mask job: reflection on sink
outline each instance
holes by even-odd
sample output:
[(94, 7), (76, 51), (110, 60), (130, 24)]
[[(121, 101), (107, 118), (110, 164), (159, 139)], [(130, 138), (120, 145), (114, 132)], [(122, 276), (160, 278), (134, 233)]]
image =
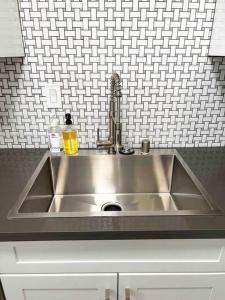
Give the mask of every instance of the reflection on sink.
[(177, 154), (161, 154), (156, 152), (155, 154), (146, 156), (138, 155), (129, 156), (113, 155), (59, 156), (51, 156), (47, 155), (43, 158), (16, 204), (9, 213), (9, 218), (43, 217), (68, 217), (101, 216), (142, 215), (185, 215), (218, 214), (219, 212), (206, 192), (185, 163)]

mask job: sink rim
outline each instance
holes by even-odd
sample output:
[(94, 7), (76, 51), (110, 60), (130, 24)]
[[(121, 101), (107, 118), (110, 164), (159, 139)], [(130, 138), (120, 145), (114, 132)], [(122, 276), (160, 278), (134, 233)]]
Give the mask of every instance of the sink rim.
[(48, 150), (43, 156), (32, 175), (28, 181), (25, 187), (19, 196), (16, 202), (10, 210), (7, 217), (8, 219), (41, 218), (53, 218), (90, 217), (96, 217), (131, 216), (186, 216), (222, 215), (222, 213), (216, 205), (212, 198), (192, 171), (176, 149), (152, 149), (149, 154), (145, 155), (141, 155), (140, 150), (135, 150), (135, 154), (131, 156), (125, 156), (120, 154), (112, 155), (107, 154), (103, 154), (97, 150), (80, 150), (77, 156), (81, 156), (96, 157), (96, 155), (100, 157), (119, 157), (123, 159), (130, 159), (134, 156), (140, 156), (144, 157), (149, 156), (156, 155), (160, 156), (165, 155), (170, 155), (176, 157), (190, 177), (193, 182), (197, 187), (205, 200), (211, 209), (209, 210), (176, 210), (172, 211), (168, 210), (158, 210), (124, 211), (110, 211), (92, 212), (88, 211), (82, 212), (83, 211), (60, 212), (21, 212), (19, 211), (35, 181), (47, 160), (56, 157), (60, 157), (65, 155), (63, 153), (57, 154), (53, 154)]

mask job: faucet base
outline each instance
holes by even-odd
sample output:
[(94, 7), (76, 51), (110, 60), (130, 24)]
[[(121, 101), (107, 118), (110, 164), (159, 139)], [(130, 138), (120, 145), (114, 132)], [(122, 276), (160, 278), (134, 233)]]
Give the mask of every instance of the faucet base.
[(108, 150), (108, 154), (114, 154), (112, 155), (116, 154), (116, 151), (114, 147), (110, 147)]

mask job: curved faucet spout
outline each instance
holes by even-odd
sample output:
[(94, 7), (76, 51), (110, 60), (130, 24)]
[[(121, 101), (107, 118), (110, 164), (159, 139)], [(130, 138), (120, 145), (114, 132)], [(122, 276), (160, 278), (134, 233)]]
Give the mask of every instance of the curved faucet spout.
[(114, 72), (111, 77), (110, 84), (111, 96), (110, 94), (109, 116), (109, 135), (108, 140), (104, 141), (101, 141), (99, 137), (99, 128), (98, 131), (98, 135), (96, 143), (97, 144), (97, 148), (105, 149), (109, 149), (109, 153), (113, 153), (117, 150), (121, 148), (122, 148), (121, 141), (122, 123), (121, 125), (120, 118), (120, 103), (122, 95), (121, 90), (121, 81), (119, 75), (115, 72)]

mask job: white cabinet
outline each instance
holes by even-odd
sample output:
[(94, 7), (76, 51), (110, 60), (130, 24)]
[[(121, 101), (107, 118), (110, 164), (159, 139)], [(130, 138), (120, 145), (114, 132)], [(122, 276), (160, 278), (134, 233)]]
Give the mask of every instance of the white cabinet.
[[(5, 293), (6, 300), (86, 300), (148, 300), (150, 299), (159, 300), (224, 300), (225, 288), (224, 289), (225, 274), (220, 273), (216, 274), (192, 273), (157, 273), (120, 273), (117, 280), (117, 273), (109, 273), (107, 274), (62, 274), (52, 275), (48, 274), (4, 275), (2, 278), (2, 282)], [(119, 286), (118, 297), (117, 296), (117, 286)]]
[(9, 57), (24, 56), (24, 49), (22, 37), (20, 20), (17, 0), (0, 0), (0, 57)]
[(221, 272), (225, 272), (225, 240), (221, 239), (201, 239), (197, 240), (185, 239), (166, 239), (164, 240), (121, 240), (63, 241), (45, 241), (44, 243), (40, 241), (24, 242), (0, 243), (0, 272), (4, 274), (51, 273), (82, 273), (87, 272), (100, 273), (125, 273), (136, 273), (149, 272), (153, 273), (157, 272), (161, 273), (196, 272), (200, 273)]
[(225, 26), (224, 22), (225, 18), (225, 0), (217, 0), (215, 13), (213, 26), (211, 40), (209, 52), (209, 55), (214, 56), (225, 56)]
[(205, 273), (187, 274), (184, 273), (180, 274), (164, 274), (160, 273), (156, 274), (152, 273), (136, 274), (127, 273), (119, 275), (119, 300), (151, 300), (149, 299), (159, 300), (224, 300), (225, 290), (224, 283), (225, 285), (225, 274), (203, 274)]
[(177, 240), (128, 240), (78, 241), (18, 242), (0, 243), (0, 275), (5, 295), (7, 300), (151, 300), (225, 300), (225, 239)]
[(2, 283), (5, 293), (6, 299), (9, 300), (79, 300), (117, 300), (117, 274), (88, 274), (46, 275), (33, 275), (10, 275), (2, 277)]

